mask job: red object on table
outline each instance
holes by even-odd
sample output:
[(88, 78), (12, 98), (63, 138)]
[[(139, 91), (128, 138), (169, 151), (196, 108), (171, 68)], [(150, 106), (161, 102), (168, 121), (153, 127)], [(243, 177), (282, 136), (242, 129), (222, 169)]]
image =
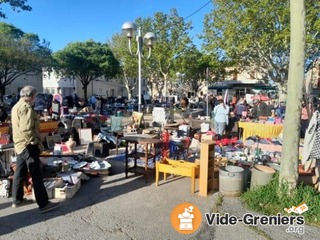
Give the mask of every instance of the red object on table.
[(169, 156), (169, 151), (170, 153), (169, 148), (170, 136), (168, 130), (164, 130), (161, 135), (161, 140), (162, 138), (163, 144), (162, 152), (161, 154), (162, 158), (165, 158)]

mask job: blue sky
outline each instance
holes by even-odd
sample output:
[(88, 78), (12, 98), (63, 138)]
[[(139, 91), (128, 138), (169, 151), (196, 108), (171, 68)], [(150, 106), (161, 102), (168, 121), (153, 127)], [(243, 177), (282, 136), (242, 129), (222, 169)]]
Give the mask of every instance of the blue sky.
[[(50, 42), (50, 48), (54, 51), (63, 49), (68, 43), (76, 41), (86, 41), (90, 39), (99, 42), (105, 42), (111, 38), (114, 33), (121, 33), (121, 25), (127, 21), (133, 21), (139, 17), (153, 17), (155, 12), (169, 13), (169, 9), (176, 8), (180, 17), (185, 17), (190, 16), (185, 21), (192, 21), (194, 28), (191, 33), (194, 36), (202, 32), (204, 15), (210, 12), (212, 8), (212, 3), (207, 4), (210, 0), (93, 0), (89, 1), (83, 0), (28, 0), (28, 4), (34, 9), (30, 12), (14, 12), (6, 6), (2, 7), (7, 15), (7, 19), (0, 20), (11, 24), (25, 32), (38, 34), (41, 39), (45, 39)], [(199, 40), (195, 39), (193, 43), (200, 44)]]

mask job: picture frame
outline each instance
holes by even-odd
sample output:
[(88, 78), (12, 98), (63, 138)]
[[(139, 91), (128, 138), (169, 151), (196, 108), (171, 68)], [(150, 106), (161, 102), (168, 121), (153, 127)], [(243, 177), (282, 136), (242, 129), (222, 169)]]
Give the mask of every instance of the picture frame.
[(90, 128), (80, 128), (82, 129), (78, 129), (79, 133), (80, 143), (82, 145), (87, 144), (93, 141), (92, 136), (92, 129)]

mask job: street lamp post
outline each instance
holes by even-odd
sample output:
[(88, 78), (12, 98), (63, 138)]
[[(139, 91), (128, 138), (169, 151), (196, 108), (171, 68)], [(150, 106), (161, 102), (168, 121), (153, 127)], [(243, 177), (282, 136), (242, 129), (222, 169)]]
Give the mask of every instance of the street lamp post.
[(209, 69), (207, 66), (206, 71), (206, 78), (207, 90), (207, 94), (206, 109), (206, 116), (209, 116), (209, 99), (210, 101), (209, 96)]
[(138, 29), (138, 33), (137, 31), (137, 27), (134, 23), (130, 22), (125, 22), (122, 26), (122, 30), (125, 35), (126, 35), (129, 41), (128, 42), (129, 50), (132, 55), (131, 44), (131, 40), (134, 36), (137, 33), (136, 40), (137, 42), (137, 50), (136, 55), (138, 55), (138, 111), (141, 112), (141, 98), (142, 94), (141, 89), (141, 82), (142, 84), (141, 77), (141, 63), (143, 52), (143, 40), (146, 40), (149, 51), (148, 58), (151, 56), (151, 50), (153, 45), (154, 45), (156, 38), (154, 33), (150, 32), (146, 33), (144, 37), (145, 38), (142, 38), (141, 33), (141, 28)]

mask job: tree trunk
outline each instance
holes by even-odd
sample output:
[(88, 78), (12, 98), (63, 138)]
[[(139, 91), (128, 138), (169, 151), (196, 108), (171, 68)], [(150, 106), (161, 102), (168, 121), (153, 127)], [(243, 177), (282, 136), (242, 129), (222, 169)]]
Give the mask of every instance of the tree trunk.
[(3, 103), (3, 98), (5, 94), (5, 85), (1, 84), (0, 87), (0, 101), (2, 105)]
[(85, 103), (89, 102), (88, 101), (88, 99), (87, 90), (88, 84), (83, 84), (84, 98)]
[(284, 129), (284, 137), (281, 164), (279, 183), (280, 185), (284, 184), (288, 186), (288, 191), (282, 194), (292, 194), (294, 189), (296, 188), (298, 177), (298, 164), (300, 133), (300, 122), (303, 87), (304, 73), (305, 49), (305, 0), (290, 0), (290, 20), (291, 24), (290, 47), (290, 56), (289, 73), (286, 110)]

